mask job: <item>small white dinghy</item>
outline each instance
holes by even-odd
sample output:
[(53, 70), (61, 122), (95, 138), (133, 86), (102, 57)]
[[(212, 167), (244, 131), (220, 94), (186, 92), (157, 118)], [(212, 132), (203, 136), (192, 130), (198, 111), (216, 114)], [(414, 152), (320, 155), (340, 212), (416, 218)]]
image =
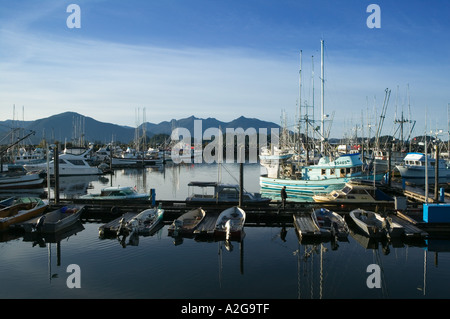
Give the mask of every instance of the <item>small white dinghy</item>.
[(390, 237), (396, 237), (401, 236), (404, 232), (404, 228), (399, 224), (395, 222), (390, 218), (386, 217), (382, 217), (380, 214), (370, 211), (363, 210), (358, 208), (350, 212), (350, 216), (355, 223), (367, 236), (372, 237), (378, 238), (387, 236)]
[(214, 234), (218, 239), (235, 240), (239, 240), (243, 238), (245, 234), (243, 229), (245, 224), (246, 214), (244, 210), (236, 206), (223, 210), (219, 215), (215, 225), (215, 229)]
[[(134, 217), (123, 225), (129, 232), (131, 234), (146, 235), (151, 234), (156, 227), (163, 219), (164, 210), (160, 208), (151, 208), (143, 211)], [(118, 233), (121, 232), (119, 228)]]

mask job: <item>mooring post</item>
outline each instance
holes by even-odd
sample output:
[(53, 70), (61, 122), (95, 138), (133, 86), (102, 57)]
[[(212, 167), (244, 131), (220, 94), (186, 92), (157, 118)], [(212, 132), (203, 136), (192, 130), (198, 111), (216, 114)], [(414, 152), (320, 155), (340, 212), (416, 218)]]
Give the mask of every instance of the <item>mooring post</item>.
[(392, 170), (391, 163), (391, 155), (392, 143), (388, 150), (388, 185), (390, 188), (391, 184), (391, 174)]
[(154, 208), (156, 201), (156, 194), (155, 189), (151, 188), (153, 189), (150, 189), (150, 197), (152, 204), (151, 204)]
[[(434, 188), (435, 196), (435, 202), (439, 202), (439, 146), (437, 143), (435, 146), (435, 190)], [(427, 167), (426, 169), (428, 169)]]
[(110, 172), (112, 172), (113, 152), (112, 144), (110, 148), (109, 162), (109, 166)]

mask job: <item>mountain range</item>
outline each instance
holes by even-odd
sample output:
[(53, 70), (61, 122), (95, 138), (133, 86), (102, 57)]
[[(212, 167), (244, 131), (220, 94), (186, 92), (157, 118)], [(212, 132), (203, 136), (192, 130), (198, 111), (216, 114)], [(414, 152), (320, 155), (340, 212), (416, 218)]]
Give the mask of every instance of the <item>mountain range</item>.
[(229, 122), (220, 121), (214, 118), (201, 119), (194, 116), (177, 120), (164, 121), (157, 124), (147, 122), (142, 124), (138, 127), (123, 126), (110, 123), (101, 122), (89, 117), (73, 112), (66, 112), (33, 121), (11, 121), (13, 120), (0, 121), (0, 144), (5, 145), (11, 143), (11, 130), (18, 127), (22, 129), (21, 133), (16, 133), (15, 140), (33, 132), (35, 133), (25, 139), (24, 143), (37, 145), (44, 139), (51, 142), (55, 141), (64, 142), (69, 142), (78, 140), (82, 137), (84, 141), (102, 144), (106, 144), (112, 141), (126, 144), (134, 140), (137, 128), (141, 133), (145, 127), (146, 136), (150, 137), (160, 134), (164, 134), (171, 135), (174, 128), (187, 128), (193, 137), (195, 120), (201, 120), (203, 133), (207, 128), (220, 128), (225, 133), (225, 128), (241, 128), (245, 130), (251, 128), (259, 129), (264, 127), (269, 133), (271, 128), (280, 128), (277, 124), (253, 118), (247, 118), (242, 116)]

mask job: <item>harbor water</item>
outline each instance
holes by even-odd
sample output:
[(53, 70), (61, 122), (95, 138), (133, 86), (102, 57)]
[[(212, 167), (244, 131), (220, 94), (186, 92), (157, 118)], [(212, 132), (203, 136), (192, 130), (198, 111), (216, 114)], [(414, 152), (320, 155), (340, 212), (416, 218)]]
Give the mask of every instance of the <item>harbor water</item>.
[[(292, 224), (278, 227), (257, 226), (245, 227), (246, 237), (240, 242), (231, 242), (232, 248), (224, 242), (202, 242), (187, 238), (177, 245), (167, 233), (167, 224), (151, 236), (141, 236), (138, 241), (122, 244), (116, 239), (100, 239), (98, 229), (102, 222), (84, 221), (73, 232), (65, 237), (44, 242), (8, 231), (0, 236), (0, 281), (2, 286), (0, 298), (75, 299), (79, 298), (126, 299), (429, 299), (450, 299), (450, 240), (445, 238), (431, 238), (418, 242), (401, 242), (392, 243), (372, 242), (352, 233), (347, 242), (339, 242), (337, 248), (329, 242), (310, 244), (300, 243)], [(184, 200), (189, 193), (187, 184), (192, 181), (217, 181), (238, 183), (240, 165), (232, 164), (222, 166), (201, 164), (189, 166), (185, 165), (167, 167), (163, 170), (145, 169), (132, 169), (116, 170), (114, 175), (84, 178), (61, 178), (61, 198), (73, 198), (88, 193), (95, 193), (105, 186), (131, 186), (143, 193), (155, 188), (157, 200)], [(244, 186), (247, 191), (259, 192), (260, 165), (247, 164), (244, 171)], [(79, 287), (72, 287), (73, 265), (77, 266)]]

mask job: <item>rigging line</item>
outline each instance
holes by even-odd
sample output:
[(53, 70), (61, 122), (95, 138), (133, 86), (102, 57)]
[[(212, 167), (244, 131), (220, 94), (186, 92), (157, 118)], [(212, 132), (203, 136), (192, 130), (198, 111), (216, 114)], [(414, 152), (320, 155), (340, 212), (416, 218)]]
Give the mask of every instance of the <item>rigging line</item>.
[[(221, 163), (218, 164), (222, 166), (220, 167), (223, 167), (236, 182), (238, 185), (239, 183), (239, 182), (226, 167)], [(243, 189), (245, 191), (246, 191), (244, 186)]]

